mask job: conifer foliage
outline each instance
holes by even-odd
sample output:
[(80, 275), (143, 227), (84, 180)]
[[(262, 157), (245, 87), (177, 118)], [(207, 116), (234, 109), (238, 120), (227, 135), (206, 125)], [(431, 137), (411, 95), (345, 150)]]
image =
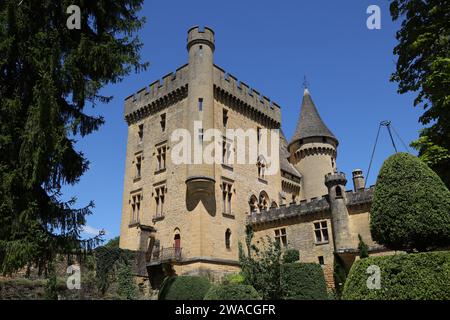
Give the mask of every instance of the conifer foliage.
[[(112, 97), (101, 96), (99, 90), (107, 84), (115, 83), (131, 72), (145, 69), (147, 65), (140, 62), (141, 44), (135, 33), (143, 26), (144, 20), (137, 16), (144, 0), (112, 0), (92, 1), (72, 0), (55, 1), (49, 0), (31, 1), (3, 0), (0, 4), (0, 272), (9, 273), (32, 263), (44, 268), (55, 253), (86, 249), (93, 245), (98, 238), (87, 241), (80, 241), (81, 229), (93, 206), (93, 202), (82, 208), (75, 208), (75, 198), (69, 201), (62, 201), (61, 187), (66, 184), (74, 185), (88, 168), (89, 162), (75, 147), (75, 137), (83, 137), (98, 129), (103, 122), (103, 118), (85, 113), (85, 108), (110, 101)], [(70, 30), (66, 23), (70, 15), (66, 10), (72, 4), (81, 8), (81, 29)]]

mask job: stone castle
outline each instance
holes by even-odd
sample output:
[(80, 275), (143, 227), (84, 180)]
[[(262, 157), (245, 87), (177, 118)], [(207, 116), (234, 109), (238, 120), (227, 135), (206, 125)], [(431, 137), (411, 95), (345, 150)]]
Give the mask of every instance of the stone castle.
[[(383, 252), (383, 248), (372, 241), (369, 228), (369, 212), (374, 188), (366, 188), (361, 169), (352, 172), (353, 188), (346, 189), (347, 179), (344, 173), (336, 171), (338, 140), (322, 120), (308, 90), (304, 91), (300, 114), (295, 133), (289, 142), (281, 132), (279, 139), (279, 169), (276, 174), (265, 175), (265, 157), (259, 156), (256, 164), (237, 164), (226, 157), (234, 147), (234, 141), (229, 141), (225, 135), (226, 129), (281, 129), (280, 106), (214, 64), (215, 34), (210, 28), (193, 27), (188, 31), (187, 46), (189, 60), (187, 64), (127, 98), (125, 102), (125, 116), (128, 126), (128, 134), (120, 242), (121, 248), (144, 252), (144, 272), (149, 275), (152, 286), (157, 287), (165, 273), (186, 274), (204, 274), (216, 278), (239, 271), (238, 254), (238, 242), (245, 243), (246, 226), (252, 226), (255, 242), (267, 235), (279, 242), (283, 248), (299, 249), (302, 262), (314, 262), (322, 265), (329, 285), (333, 287), (333, 267), (338, 260), (347, 270), (358, 256), (359, 235), (368, 246), (371, 254)], [(203, 142), (203, 130), (216, 129), (223, 132), (223, 162), (208, 164), (178, 164), (171, 160), (172, 147), (171, 133), (178, 128), (186, 128), (192, 135), (192, 143)], [(202, 129), (195, 128), (194, 122), (202, 122)]]

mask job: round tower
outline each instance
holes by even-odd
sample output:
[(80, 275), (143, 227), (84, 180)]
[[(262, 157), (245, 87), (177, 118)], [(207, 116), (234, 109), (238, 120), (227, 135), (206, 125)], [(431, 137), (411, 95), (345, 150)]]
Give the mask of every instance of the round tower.
[(289, 145), (289, 149), (291, 156), (291, 161), (302, 176), (302, 199), (309, 199), (326, 195), (328, 191), (324, 180), (324, 176), (335, 171), (336, 163), (338, 140), (328, 128), (322, 120), (307, 88), (305, 89), (303, 97), (300, 115), (294, 135)]
[(338, 252), (352, 247), (352, 242), (349, 221), (349, 215), (346, 204), (346, 193), (345, 186), (347, 182), (345, 174), (341, 172), (335, 172), (325, 175), (325, 184), (328, 188), (329, 200), (332, 217), (332, 224), (333, 236), (335, 251)]
[(214, 128), (213, 95), (213, 55), (215, 47), (213, 30), (207, 27), (202, 30), (197, 26), (188, 30), (187, 47), (189, 56), (188, 77), (188, 94), (186, 112), (186, 128), (190, 131), (191, 137), (191, 163), (187, 167), (187, 177), (186, 182), (190, 198), (195, 194), (209, 194), (214, 192), (215, 175), (214, 172), (214, 164), (208, 164), (204, 163), (203, 154), (204, 145), (203, 141), (205, 132), (209, 129)]

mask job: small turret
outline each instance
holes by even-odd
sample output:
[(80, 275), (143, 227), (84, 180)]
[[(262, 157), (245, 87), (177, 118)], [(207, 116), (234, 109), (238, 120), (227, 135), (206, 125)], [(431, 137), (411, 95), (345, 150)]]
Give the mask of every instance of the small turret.
[(347, 182), (345, 174), (341, 172), (333, 172), (335, 173), (330, 173), (325, 176), (325, 184), (328, 189), (330, 205), (332, 217), (333, 236), (335, 249), (338, 252), (352, 247), (352, 242), (349, 221), (349, 214), (346, 205), (346, 199), (345, 186)]

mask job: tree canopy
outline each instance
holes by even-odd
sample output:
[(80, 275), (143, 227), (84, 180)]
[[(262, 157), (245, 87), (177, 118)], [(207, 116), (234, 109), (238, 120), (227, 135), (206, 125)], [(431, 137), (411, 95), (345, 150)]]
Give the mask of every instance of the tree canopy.
[(428, 164), (442, 179), (450, 189), (450, 35), (450, 4), (448, 0), (393, 0), (390, 7), (391, 15), (394, 21), (402, 20), (401, 27), (395, 36), (399, 42), (393, 51), (398, 57), (396, 70), (391, 79), (399, 84), (399, 93), (413, 92), (417, 95), (413, 105), (423, 107), (424, 111), (419, 120), (426, 127), (421, 131), (419, 139), (413, 142), (412, 146), (418, 150), (420, 158)]
[[(99, 94), (100, 89), (106, 85), (120, 81), (130, 72), (144, 69), (147, 65), (140, 62), (141, 44), (135, 33), (143, 26), (144, 20), (138, 16), (143, 0), (66, 1), (24, 1), (19, 5), (17, 0), (2, 0), (0, 4), (0, 272), (7, 273), (33, 263), (43, 268), (55, 253), (84, 249), (88, 249), (97, 242), (97, 237), (88, 241), (81, 241), (80, 233), (93, 206), (92, 202), (81, 208), (75, 208), (76, 197), (68, 201), (62, 201), (61, 186), (76, 184), (90, 165), (83, 153), (75, 149), (75, 138), (83, 137), (98, 129), (104, 122), (103, 117), (90, 115), (85, 112), (86, 107), (108, 102), (113, 98)], [(66, 24), (68, 18), (67, 9), (70, 5), (78, 5), (81, 10), (81, 28), (70, 30)]]

